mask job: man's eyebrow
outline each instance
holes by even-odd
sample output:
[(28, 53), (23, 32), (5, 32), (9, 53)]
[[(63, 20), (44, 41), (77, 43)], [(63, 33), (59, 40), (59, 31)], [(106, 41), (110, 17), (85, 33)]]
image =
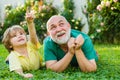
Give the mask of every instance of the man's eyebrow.
[(60, 20), (59, 23), (64, 21), (62, 20)]
[(50, 26), (54, 26), (54, 24), (50, 24), (52, 25), (48, 25)]
[[(58, 22), (58, 23), (63, 22), (65, 21), (61, 20), (59, 21)], [(54, 26), (54, 24), (50, 24), (49, 26)]]
[(50, 24), (48, 28), (50, 29), (50, 28), (54, 26), (54, 24)]

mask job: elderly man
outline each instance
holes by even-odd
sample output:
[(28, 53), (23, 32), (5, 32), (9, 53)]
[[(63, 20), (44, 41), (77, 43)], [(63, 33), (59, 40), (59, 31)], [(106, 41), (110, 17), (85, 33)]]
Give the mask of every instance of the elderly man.
[(47, 29), (49, 36), (45, 38), (44, 43), (44, 54), (46, 66), (47, 68), (53, 70), (51, 71), (61, 72), (65, 70), (69, 65), (74, 66), (79, 66), (80, 70), (84, 72), (89, 72), (96, 71), (97, 67), (96, 62), (98, 59), (98, 57), (95, 50), (94, 49), (93, 45), (89, 36), (81, 32), (76, 30), (72, 30), (70, 25), (68, 21), (62, 16), (58, 15), (54, 15), (48, 20), (47, 25)]

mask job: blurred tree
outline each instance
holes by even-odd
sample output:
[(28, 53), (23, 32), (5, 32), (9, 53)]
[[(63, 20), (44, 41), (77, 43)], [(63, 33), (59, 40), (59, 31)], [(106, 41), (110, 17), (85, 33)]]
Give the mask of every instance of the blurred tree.
[(64, 0), (63, 5), (64, 3), (64, 10), (61, 14), (62, 16), (63, 14), (64, 18), (65, 16), (68, 21), (69, 22), (70, 22), (72, 29), (74, 29), (81, 30), (84, 25), (85, 24), (81, 24), (81, 18), (77, 19), (74, 18), (74, 12), (75, 6), (73, 0)]
[(83, 24), (81, 24), (81, 19), (75, 19), (74, 16), (74, 7), (75, 9), (74, 5), (73, 0), (64, 0), (64, 8), (63, 12), (58, 13), (60, 12), (55, 8), (52, 6), (52, 2), (50, 3), (49, 4), (42, 0), (26, 0), (25, 4), (23, 5), (17, 6), (16, 8), (12, 8), (12, 6), (11, 5), (7, 5), (6, 8), (6, 15), (4, 25), (2, 29), (2, 33), (0, 34), (1, 36), (6, 29), (7, 28), (13, 25), (16, 25), (17, 24), (22, 26), (26, 31), (27, 32), (28, 32), (27, 27), (26, 21), (24, 16), (25, 16), (26, 11), (28, 8), (34, 11), (35, 13), (35, 20), (34, 20), (37, 33), (38, 37), (39, 37), (39, 41), (42, 43), (44, 38), (47, 36), (46, 25), (47, 20), (53, 15), (60, 14), (66, 17), (66, 18), (70, 23), (72, 28), (74, 29), (81, 30), (81, 29), (83, 26)]

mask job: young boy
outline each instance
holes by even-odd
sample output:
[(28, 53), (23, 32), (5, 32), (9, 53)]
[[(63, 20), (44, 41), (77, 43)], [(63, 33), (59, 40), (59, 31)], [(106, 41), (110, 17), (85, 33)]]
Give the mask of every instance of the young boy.
[(23, 73), (23, 71), (28, 70), (26, 71), (32, 70), (36, 70), (40, 68), (42, 60), (40, 57), (39, 52), (40, 45), (38, 41), (38, 38), (37, 37), (35, 28), (33, 20), (34, 20), (34, 13), (31, 11), (29, 14), (27, 11), (26, 16), (26, 18), (28, 26), (29, 35), (29, 39), (27, 39), (27, 36), (23, 28), (18, 25), (14, 25), (6, 30), (4, 33), (2, 43), (3, 41), (3, 43), (6, 48), (10, 53), (8, 57), (9, 63), (9, 67), (10, 71), (14, 71), (20, 75), (26, 78), (30, 78), (33, 77), (33, 74), (29, 73)]

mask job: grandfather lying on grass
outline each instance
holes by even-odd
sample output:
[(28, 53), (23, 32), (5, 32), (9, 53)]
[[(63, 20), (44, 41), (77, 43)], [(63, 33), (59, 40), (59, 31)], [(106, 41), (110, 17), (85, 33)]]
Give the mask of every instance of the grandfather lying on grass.
[(44, 54), (46, 66), (47, 68), (53, 70), (51, 71), (61, 72), (65, 70), (69, 65), (74, 66), (79, 66), (80, 70), (84, 72), (89, 72), (96, 71), (97, 67), (96, 62), (98, 59), (98, 57), (91, 41), (91, 40), (88, 35), (85, 34), (79, 31), (71, 29), (71, 27), (68, 21), (62, 16), (58, 15), (54, 15), (48, 20), (47, 25), (47, 29), (49, 36), (44, 39)]

